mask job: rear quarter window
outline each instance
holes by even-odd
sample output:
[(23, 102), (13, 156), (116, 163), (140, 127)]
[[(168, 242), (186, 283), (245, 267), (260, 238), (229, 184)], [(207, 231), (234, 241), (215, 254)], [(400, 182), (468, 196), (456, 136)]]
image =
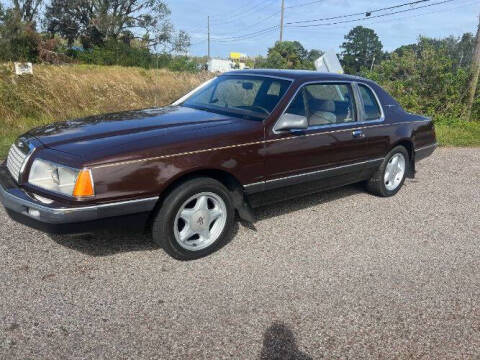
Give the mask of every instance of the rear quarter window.
[(380, 106), (374, 94), (371, 89), (364, 85), (358, 83), (359, 87), (360, 95), (362, 99), (364, 111), (365, 119), (363, 120), (376, 120), (380, 119), (382, 115), (381, 111)]

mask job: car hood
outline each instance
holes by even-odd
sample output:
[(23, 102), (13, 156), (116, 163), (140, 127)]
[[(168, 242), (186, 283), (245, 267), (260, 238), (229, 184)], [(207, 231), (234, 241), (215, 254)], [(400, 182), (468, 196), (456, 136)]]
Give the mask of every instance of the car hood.
[(174, 126), (189, 126), (197, 124), (201, 124), (205, 125), (209, 123), (225, 120), (225, 116), (184, 107), (165, 107), (99, 115), (85, 118), (55, 123), (42, 127), (31, 130), (28, 135), (35, 137), (45, 145), (53, 147), (68, 143), (83, 141), (93, 140), (101, 138), (112, 137), (145, 132), (149, 132)]
[(195, 146), (194, 142), (203, 139), (208, 143), (208, 139), (233, 130), (249, 121), (185, 107), (172, 106), (168, 107), (148, 109), (101, 115), (52, 124), (32, 130), (25, 135), (37, 138), (45, 147), (80, 157), (89, 162), (95, 162), (114, 157), (131, 157), (136, 152), (143, 151), (142, 155), (149, 156), (144, 150), (150, 148), (153, 153), (158, 153), (158, 147), (162, 148), (182, 145), (186, 152), (190, 147)]

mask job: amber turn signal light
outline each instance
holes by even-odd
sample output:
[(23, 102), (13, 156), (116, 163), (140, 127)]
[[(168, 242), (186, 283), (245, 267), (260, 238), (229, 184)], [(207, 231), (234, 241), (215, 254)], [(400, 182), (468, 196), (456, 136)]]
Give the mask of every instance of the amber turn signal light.
[(73, 197), (89, 197), (94, 196), (94, 187), (90, 169), (84, 169), (79, 172), (77, 177), (76, 182), (73, 193)]

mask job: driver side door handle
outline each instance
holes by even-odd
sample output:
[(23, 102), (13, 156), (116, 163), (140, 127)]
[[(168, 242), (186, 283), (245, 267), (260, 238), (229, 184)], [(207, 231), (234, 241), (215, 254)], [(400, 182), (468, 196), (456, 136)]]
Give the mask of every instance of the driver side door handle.
[(364, 132), (361, 130), (355, 130), (352, 132), (352, 136), (355, 138), (364, 138), (365, 136)]

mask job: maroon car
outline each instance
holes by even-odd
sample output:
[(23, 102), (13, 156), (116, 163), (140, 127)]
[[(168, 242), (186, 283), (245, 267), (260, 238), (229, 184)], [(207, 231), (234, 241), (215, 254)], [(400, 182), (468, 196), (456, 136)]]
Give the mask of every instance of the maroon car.
[(154, 241), (162, 246), (167, 253), (179, 259), (194, 259), (213, 252), (231, 237), (236, 213), (246, 221), (255, 221), (252, 208), (265, 203), (363, 181), (369, 191), (380, 196), (392, 196), (398, 192), (407, 176), (413, 177), (417, 161), (431, 154), (437, 146), (432, 119), (408, 113), (376, 83), (359, 77), (302, 71), (248, 70), (227, 73), (210, 81), (168, 107), (109, 114), (53, 124), (32, 130), (19, 138), (11, 147), (7, 160), (0, 168), (0, 198), (8, 213), (14, 220), (46, 232), (57, 233), (87, 232), (95, 227), (134, 222), (152, 231)]

